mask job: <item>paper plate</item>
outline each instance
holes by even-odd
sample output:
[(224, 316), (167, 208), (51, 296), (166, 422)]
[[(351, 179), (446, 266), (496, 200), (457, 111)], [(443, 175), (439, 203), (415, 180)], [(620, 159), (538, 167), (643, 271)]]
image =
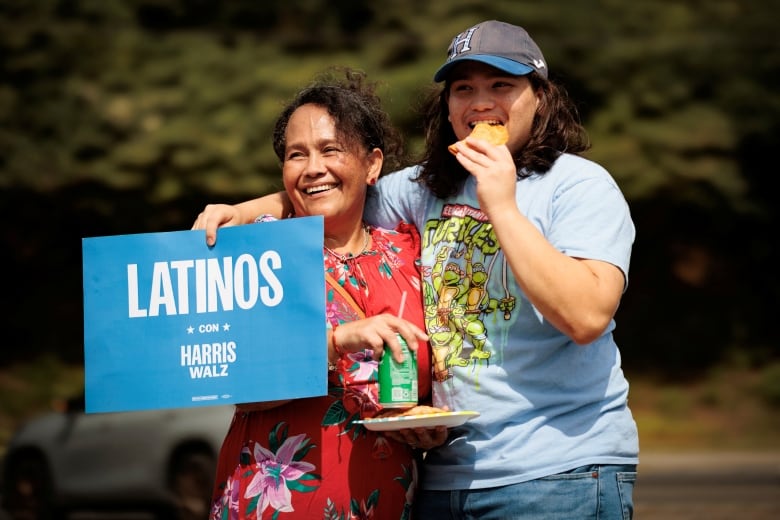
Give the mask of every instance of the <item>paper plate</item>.
[(457, 411), (455, 412), (441, 412), (409, 416), (403, 416), (358, 420), (353, 422), (357, 424), (363, 424), (367, 429), (375, 431), (387, 431), (404, 429), (409, 428), (432, 428), (438, 426), (454, 427), (462, 425), (467, 421), (480, 415), (477, 411)]

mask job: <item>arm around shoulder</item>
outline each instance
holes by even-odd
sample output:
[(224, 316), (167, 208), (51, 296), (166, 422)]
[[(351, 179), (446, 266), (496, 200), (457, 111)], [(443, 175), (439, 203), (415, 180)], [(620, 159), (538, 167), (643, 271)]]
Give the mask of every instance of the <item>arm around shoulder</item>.
[(253, 199), (238, 203), (233, 206), (238, 212), (242, 224), (253, 223), (257, 216), (266, 214), (271, 215), (279, 219), (288, 217), (293, 211), (292, 205), (287, 195), (283, 190)]
[(209, 246), (213, 246), (216, 242), (218, 228), (252, 223), (258, 215), (269, 214), (279, 218), (284, 218), (292, 212), (292, 206), (285, 192), (278, 192), (232, 205), (226, 204), (208, 204), (198, 216), (193, 224), (192, 230), (206, 230), (206, 241)]

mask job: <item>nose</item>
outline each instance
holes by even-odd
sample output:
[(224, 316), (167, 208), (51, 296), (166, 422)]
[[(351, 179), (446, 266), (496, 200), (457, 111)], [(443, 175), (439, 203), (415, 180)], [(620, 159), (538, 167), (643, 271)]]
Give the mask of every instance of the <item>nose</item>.
[(315, 177), (324, 174), (326, 169), (324, 165), (324, 158), (320, 154), (316, 153), (309, 154), (305, 164), (304, 171), (304, 175)]
[(477, 111), (489, 110), (495, 107), (495, 99), (493, 93), (486, 89), (476, 89), (471, 99), (471, 108)]

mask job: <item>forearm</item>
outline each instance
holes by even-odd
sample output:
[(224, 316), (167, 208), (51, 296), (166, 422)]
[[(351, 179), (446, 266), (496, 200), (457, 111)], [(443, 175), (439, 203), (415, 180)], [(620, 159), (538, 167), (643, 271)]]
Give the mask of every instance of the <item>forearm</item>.
[(534, 306), (552, 325), (579, 344), (591, 343), (601, 335), (613, 317), (622, 294), (624, 279), (619, 268), (605, 262), (573, 258), (559, 251), (516, 209), (506, 210), (491, 218), (494, 229), (509, 266), (518, 284)]
[(292, 212), (292, 207), (285, 192), (276, 192), (257, 198), (241, 202), (233, 205), (239, 212), (241, 219), (241, 223), (247, 224), (254, 222), (258, 215), (268, 214), (280, 219), (285, 218)]

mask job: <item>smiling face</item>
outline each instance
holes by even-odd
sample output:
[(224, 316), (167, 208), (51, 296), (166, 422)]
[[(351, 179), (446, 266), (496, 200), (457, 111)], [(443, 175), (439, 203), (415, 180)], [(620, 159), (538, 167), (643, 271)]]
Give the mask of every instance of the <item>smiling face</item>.
[(512, 153), (521, 149), (529, 140), (534, 116), (539, 100), (532, 87), (529, 79), (523, 76), (512, 76), (483, 63), (472, 61), (464, 61), (450, 72), (448, 98), (449, 121), (458, 140), (464, 139), (478, 122), (506, 125), (509, 135), (507, 146)]
[(286, 191), (298, 216), (325, 215), (325, 227), (346, 229), (362, 219), (367, 185), (374, 182), (381, 171), (382, 153), (378, 148), (368, 152), (357, 142), (351, 142), (338, 132), (334, 120), (323, 106), (306, 104), (296, 109), (289, 119), (285, 133), (286, 143), (283, 161), (283, 180)]

